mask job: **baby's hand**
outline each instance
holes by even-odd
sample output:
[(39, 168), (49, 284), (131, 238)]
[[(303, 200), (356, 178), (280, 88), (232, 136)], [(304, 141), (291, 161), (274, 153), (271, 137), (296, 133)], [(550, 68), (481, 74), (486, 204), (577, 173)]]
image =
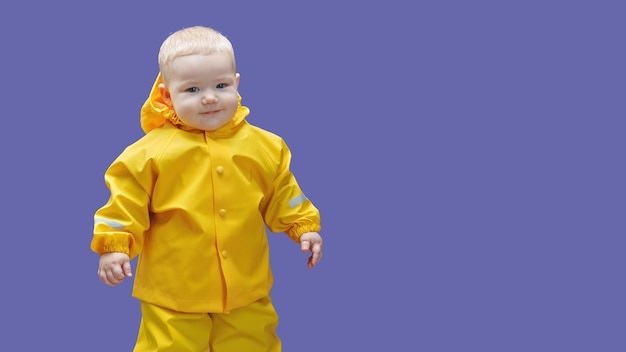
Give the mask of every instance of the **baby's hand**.
[(132, 275), (130, 260), (128, 255), (124, 253), (105, 253), (100, 256), (98, 272), (98, 275), (102, 282), (110, 286), (115, 286), (123, 281), (125, 277), (131, 277)]
[(308, 268), (312, 268), (321, 260), (322, 254), (322, 239), (318, 232), (308, 232), (301, 235), (299, 239), (300, 239), (301, 247), (302, 252), (306, 252), (311, 251), (312, 255), (308, 259)]

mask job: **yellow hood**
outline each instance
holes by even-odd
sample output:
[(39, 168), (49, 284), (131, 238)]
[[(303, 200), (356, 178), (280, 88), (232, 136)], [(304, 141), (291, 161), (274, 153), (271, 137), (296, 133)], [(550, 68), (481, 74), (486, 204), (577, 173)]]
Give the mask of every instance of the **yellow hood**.
[[(158, 87), (162, 81), (161, 74), (159, 73), (154, 83), (149, 96), (141, 109), (140, 118), (141, 126), (144, 132), (146, 133), (165, 124), (168, 121), (175, 125), (185, 126), (179, 119), (174, 110), (170, 109), (162, 97)], [(233, 118), (229, 124), (220, 128), (220, 129), (231, 128), (241, 123), (250, 112), (247, 106), (241, 106), (241, 97), (239, 94), (238, 99), (238, 108)]]

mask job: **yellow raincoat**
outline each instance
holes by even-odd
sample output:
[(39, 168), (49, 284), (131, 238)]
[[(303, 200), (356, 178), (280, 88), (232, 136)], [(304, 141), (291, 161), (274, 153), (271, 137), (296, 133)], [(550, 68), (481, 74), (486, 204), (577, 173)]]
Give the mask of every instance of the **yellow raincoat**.
[(320, 230), (320, 212), (303, 194), (289, 168), (291, 155), (286, 143), (278, 136), (249, 124), (246, 120), (249, 110), (239, 102), (237, 112), (230, 123), (213, 132), (190, 129), (179, 122), (176, 114), (165, 105), (158, 91), (159, 75), (141, 112), (141, 123), (146, 135), (125, 149), (106, 171), (105, 182), (110, 191), (109, 201), (96, 212), (91, 248), (95, 253), (125, 252), (132, 258), (139, 255), (134, 279), (133, 296), (140, 300), (181, 312), (226, 312), (246, 305), (269, 294), (273, 282), (265, 224), (273, 232), (284, 232), (296, 242), (302, 233)]

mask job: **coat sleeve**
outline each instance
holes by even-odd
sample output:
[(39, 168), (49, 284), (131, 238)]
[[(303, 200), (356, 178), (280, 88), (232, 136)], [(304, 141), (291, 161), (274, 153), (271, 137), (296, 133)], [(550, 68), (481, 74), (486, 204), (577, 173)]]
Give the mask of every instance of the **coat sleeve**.
[(120, 252), (128, 254), (132, 259), (141, 252), (144, 236), (150, 225), (150, 196), (156, 177), (155, 169), (151, 159), (146, 157), (144, 151), (135, 149), (131, 146), (124, 151), (108, 168), (104, 176), (106, 184), (110, 192), (110, 196), (106, 204), (96, 211), (94, 218), (94, 230), (91, 245), (91, 250), (99, 254), (111, 252)]
[(268, 194), (266, 194), (266, 205), (264, 208), (264, 219), (269, 229), (273, 232), (284, 232), (294, 241), (299, 242), (299, 238), (303, 233), (310, 232), (319, 232), (321, 227), (319, 210), (314, 205), (305, 195), (301, 189), (294, 175), (290, 169), (291, 157), (291, 153), (287, 145), (282, 141), (276, 174), (274, 178)]

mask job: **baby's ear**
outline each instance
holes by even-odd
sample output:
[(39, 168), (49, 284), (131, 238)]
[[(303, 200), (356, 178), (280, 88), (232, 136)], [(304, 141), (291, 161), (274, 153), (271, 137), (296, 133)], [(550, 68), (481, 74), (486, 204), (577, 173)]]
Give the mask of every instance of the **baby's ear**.
[(164, 84), (165, 83), (160, 83), (158, 86), (159, 92), (164, 102), (171, 107), (172, 103), (171, 102), (171, 97), (170, 92)]

